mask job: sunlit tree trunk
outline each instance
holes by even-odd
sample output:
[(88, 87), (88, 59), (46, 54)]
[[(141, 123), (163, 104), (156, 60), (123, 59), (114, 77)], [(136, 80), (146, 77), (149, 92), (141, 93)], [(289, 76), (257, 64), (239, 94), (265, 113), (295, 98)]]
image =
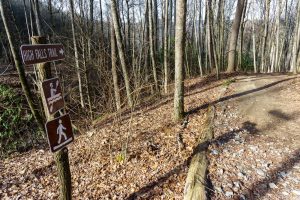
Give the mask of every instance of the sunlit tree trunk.
[(79, 59), (77, 46), (77, 42), (75, 30), (75, 24), (74, 7), (73, 0), (69, 0), (71, 15), (71, 25), (72, 29), (73, 43), (74, 47), (75, 61), (76, 68), (78, 81), (79, 90), (80, 100), (81, 107), (84, 108), (83, 92), (82, 87), (82, 82), (80, 70)]
[(234, 21), (232, 27), (230, 34), (229, 47), (228, 57), (228, 61), (227, 72), (233, 72), (235, 69), (235, 56), (237, 43), (240, 25), (243, 11), (244, 5), (245, 0), (238, 0), (236, 10)]
[(269, 22), (269, 18), (270, 2), (272, 0), (265, 0), (265, 4), (264, 17), (264, 29), (262, 45), (261, 52), (261, 71), (264, 72), (266, 71), (266, 65), (265, 61), (266, 61), (265, 55), (267, 44), (268, 34)]
[(117, 8), (115, 0), (111, 0), (111, 11), (112, 15), (113, 23), (116, 39), (120, 61), (123, 73), (127, 97), (129, 107), (132, 107), (133, 105), (133, 101), (131, 91), (129, 78), (128, 74), (127, 67), (125, 60), (125, 55), (122, 40), (121, 36), (121, 32), (119, 23), (119, 19), (117, 11)]
[[(299, 55), (300, 47), (300, 14), (300, 4), (298, 1), (297, 15), (296, 26), (294, 32), (294, 40), (292, 48), (291, 68), (291, 71), (295, 74), (297, 74), (297, 64), (300, 62), (297, 62), (297, 55)], [(299, 61), (299, 58), (298, 59)]]
[(117, 52), (116, 46), (115, 35), (112, 19), (111, 22), (110, 30), (111, 46), (111, 68), (113, 80), (114, 91), (115, 97), (116, 107), (118, 111), (121, 108), (120, 91), (118, 83), (118, 77), (116, 68), (117, 64)]
[(164, 23), (164, 90), (166, 95), (168, 92), (168, 79), (169, 75), (168, 68), (168, 20), (169, 22), (168, 15), (169, 17), (168, 11), (169, 3), (168, 5), (169, 0), (165, 0), (165, 5), (164, 3), (165, 8)]
[(153, 76), (155, 87), (155, 91), (158, 92), (158, 82), (156, 68), (155, 51), (155, 44), (154, 44), (156, 39), (154, 35), (154, 31), (157, 31), (154, 29), (153, 16), (152, 0), (148, 0), (148, 4), (149, 26), (149, 39), (150, 53), (152, 69)]
[(184, 116), (184, 81), (183, 74), (184, 58), (185, 40), (185, 36), (186, 14), (186, 0), (177, 0), (176, 3), (176, 14), (175, 35), (175, 81), (174, 102), (174, 116), (177, 121), (183, 118)]

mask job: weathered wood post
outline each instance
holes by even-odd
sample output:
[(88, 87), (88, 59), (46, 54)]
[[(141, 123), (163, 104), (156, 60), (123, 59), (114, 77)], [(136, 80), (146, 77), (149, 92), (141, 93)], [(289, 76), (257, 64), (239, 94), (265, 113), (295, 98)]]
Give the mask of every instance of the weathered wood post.
[[(57, 167), (60, 183), (60, 199), (63, 200), (70, 200), (72, 197), (71, 176), (69, 164), (68, 151), (67, 147), (64, 147), (64, 148), (60, 150), (56, 153), (54, 155)], [(42, 82), (48, 79), (52, 78), (51, 71), (51, 63), (49, 62), (44, 62), (46, 63), (41, 63), (37, 64), (38, 73), (38, 77), (39, 91), (40, 91), (43, 104), (43, 106), (46, 118), (47, 121), (51, 120), (56, 116), (50, 114), (47, 107), (47, 103), (45, 98), (42, 94)], [(41, 44), (46, 44), (47, 42), (47, 38), (43, 36), (34, 36), (31, 38), (33, 46), (34, 45)]]

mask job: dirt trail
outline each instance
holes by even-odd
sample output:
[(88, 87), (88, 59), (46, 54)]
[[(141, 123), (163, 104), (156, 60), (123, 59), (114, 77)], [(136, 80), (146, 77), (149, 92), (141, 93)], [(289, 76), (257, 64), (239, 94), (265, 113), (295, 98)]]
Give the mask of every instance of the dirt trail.
[[(293, 88), (293, 81), (296, 81), (295, 77), (283, 76), (269, 76), (265, 77), (249, 77), (242, 81), (238, 81), (235, 85), (236, 92), (243, 92), (255, 89), (263, 89), (259, 91), (251, 93), (238, 99), (238, 108), (242, 116), (249, 121), (255, 123), (258, 130), (264, 134), (276, 137), (279, 139), (294, 139), (293, 146), (295, 141), (295, 143), (300, 144), (300, 105), (299, 92), (298, 88)], [(262, 88), (271, 84), (278, 84), (265, 89)], [(288, 83), (280, 85), (280, 83), (284, 83)]]
[(282, 199), (300, 199), (300, 86), (300, 82), (299, 77), (283, 75), (263, 75), (265, 76), (247, 77), (243, 76), (237, 77), (236, 81), (229, 86), (230, 95), (228, 97), (229, 100), (221, 103), (218, 107), (217, 119), (215, 123), (215, 140), (211, 146), (210, 161), (209, 171), (215, 192), (213, 199)]

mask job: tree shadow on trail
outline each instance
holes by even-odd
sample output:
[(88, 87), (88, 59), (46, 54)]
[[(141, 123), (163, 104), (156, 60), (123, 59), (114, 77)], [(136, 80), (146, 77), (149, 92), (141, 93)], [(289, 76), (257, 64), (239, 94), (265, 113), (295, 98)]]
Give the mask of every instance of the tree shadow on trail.
[[(188, 167), (194, 155), (201, 152), (206, 151), (209, 145), (214, 144), (219, 145), (223, 145), (227, 143), (235, 138), (238, 132), (245, 130), (247, 130), (251, 134), (253, 130), (257, 130), (255, 128), (256, 124), (254, 123), (248, 122), (244, 122), (242, 128), (225, 133), (218, 137), (210, 141), (206, 141), (199, 144), (195, 147), (192, 154), (185, 160), (184, 160), (182, 164), (178, 165), (171, 170), (169, 171), (157, 178), (157, 180), (153, 181), (142, 187), (137, 191), (129, 195), (126, 199), (127, 200), (133, 200), (143, 195), (149, 195), (148, 198), (152, 196), (151, 195), (152, 194), (147, 194), (147, 193), (152, 191), (155, 187), (159, 187), (163, 184), (174, 175), (177, 174), (177, 175), (183, 171), (186, 167)], [(214, 188), (210, 188), (210, 184), (206, 183), (205, 183), (207, 188), (208, 187), (211, 191)]]
[(214, 102), (204, 104), (200, 106), (190, 110), (187, 112), (185, 113), (189, 115), (197, 113), (199, 110), (203, 109), (208, 108), (209, 105), (213, 105), (222, 102), (232, 99), (240, 97), (246, 95), (256, 92), (263, 91), (261, 90), (267, 89), (271, 87), (281, 83), (284, 82), (294, 79), (296, 79), (296, 77), (292, 78), (289, 78), (274, 82), (263, 86), (258, 88), (253, 89), (239, 93), (233, 94), (228, 96), (222, 97), (218, 100), (212, 101)]

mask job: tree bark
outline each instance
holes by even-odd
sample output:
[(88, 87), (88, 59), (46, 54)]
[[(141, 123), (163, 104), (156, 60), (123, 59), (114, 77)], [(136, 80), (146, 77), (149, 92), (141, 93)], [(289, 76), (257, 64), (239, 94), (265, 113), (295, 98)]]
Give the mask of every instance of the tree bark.
[(122, 69), (124, 78), (126, 91), (129, 108), (133, 106), (132, 94), (131, 93), (130, 83), (125, 60), (125, 55), (123, 46), (122, 41), (120, 28), (117, 11), (117, 8), (115, 0), (111, 0), (111, 10), (114, 28), (118, 50), (118, 52)]
[(38, 0), (33, 0), (34, 8), (34, 13), (36, 22), (36, 26), (37, 30), (39, 36), (42, 36), (43, 34), (43, 30), (40, 17), (40, 13), (39, 2)]
[(118, 84), (118, 77), (116, 68), (117, 62), (116, 43), (115, 38), (115, 34), (113, 26), (113, 23), (111, 19), (110, 33), (111, 41), (111, 62), (112, 68), (111, 68), (113, 80), (114, 90), (116, 106), (117, 110), (120, 110), (121, 106), (120, 94), (120, 90)]
[(291, 71), (295, 74), (297, 74), (297, 56), (299, 54), (300, 46), (300, 14), (300, 3), (298, 2), (297, 14), (297, 18), (296, 25), (294, 32), (294, 40), (292, 48), (291, 68)]
[(237, 43), (239, 31), (244, 5), (245, 0), (238, 0), (236, 10), (235, 17), (230, 34), (229, 48), (228, 57), (228, 61), (227, 72), (233, 72), (235, 69), (235, 56)]
[(272, 0), (265, 0), (265, 9), (264, 14), (265, 12), (264, 19), (264, 32), (262, 44), (261, 55), (261, 71), (264, 72), (266, 71), (265, 56), (266, 49), (267, 45), (268, 33), (269, 22), (269, 18), (270, 2)]
[(280, 41), (278, 40), (280, 40), (279, 35), (280, 37), (280, 9), (281, 1), (279, 0), (277, 0), (277, 7), (276, 11), (277, 9), (276, 16), (276, 29), (277, 27), (276, 36), (276, 44), (275, 57), (275, 61), (274, 68), (275, 66), (275, 71), (280, 71), (279, 66), (280, 62), (279, 57), (279, 47), (280, 49), (279, 45)]
[(156, 68), (155, 51), (155, 41), (156, 39), (154, 35), (154, 31), (156, 31), (154, 26), (153, 19), (153, 14), (152, 0), (148, 0), (148, 4), (149, 24), (149, 41), (151, 62), (153, 74), (153, 76), (155, 87), (155, 92), (158, 92), (158, 82)]
[(76, 35), (75, 30), (75, 22), (74, 9), (73, 0), (69, 0), (71, 15), (71, 25), (72, 29), (73, 43), (74, 46), (75, 62), (77, 72), (78, 84), (79, 88), (80, 102), (82, 108), (84, 108), (83, 92), (82, 87), (82, 82), (80, 70), (79, 59), (77, 45)]
[(164, 86), (165, 94), (169, 93), (168, 92), (168, 80), (169, 76), (168, 67), (168, 20), (169, 22), (168, 15), (168, 9), (169, 3), (168, 5), (169, 0), (165, 0), (165, 4), (164, 27)]
[(186, 14), (186, 0), (177, 0), (176, 3), (176, 14), (175, 35), (175, 81), (174, 102), (174, 116), (176, 121), (181, 120), (184, 116), (184, 79), (183, 74), (184, 58), (185, 40), (185, 36)]

